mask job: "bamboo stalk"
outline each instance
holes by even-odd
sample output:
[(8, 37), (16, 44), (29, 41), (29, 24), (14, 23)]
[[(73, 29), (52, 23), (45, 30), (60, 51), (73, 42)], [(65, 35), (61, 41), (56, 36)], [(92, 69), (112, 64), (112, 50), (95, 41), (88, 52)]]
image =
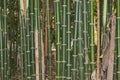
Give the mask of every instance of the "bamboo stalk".
[(85, 76), (85, 80), (89, 79), (89, 75), (88, 77), (89, 73), (88, 68), (88, 39), (87, 35), (88, 31), (86, 30), (88, 30), (87, 19), (87, 1), (85, 0), (83, 0), (83, 19), (84, 31), (83, 30), (84, 37), (84, 58), (85, 60), (84, 65), (85, 73), (84, 71)]
[(54, 0), (54, 5), (55, 3), (54, 7), (55, 13), (55, 22), (56, 36), (56, 80), (60, 80), (60, 0)]
[(79, 13), (78, 15), (79, 7), (79, 0), (76, 0), (75, 3), (75, 13), (74, 26), (74, 33), (73, 46), (73, 53), (72, 57), (73, 57), (72, 70), (72, 80), (76, 80), (77, 78), (77, 37), (78, 29), (77, 31), (78, 27), (78, 19)]
[[(1, 77), (0, 75), (1, 79), (2, 80), (4, 79), (4, 68), (3, 55), (3, 44), (1, 43), (3, 43), (2, 39), (3, 41), (3, 37), (2, 34), (3, 36), (2, 25), (2, 6), (1, 5), (0, 7), (0, 61), (1, 63), (0, 68), (1, 72), (0, 70)], [(2, 4), (2, 0), (0, 3), (0, 5)]]
[(35, 3), (34, 7), (35, 13), (35, 23), (34, 21), (35, 25), (35, 54), (36, 68), (36, 80), (39, 80), (39, 55), (38, 42), (38, 33), (39, 29), (38, 24), (38, 0), (36, 0)]
[(70, 4), (71, 0), (67, 0), (67, 33), (66, 31), (67, 35), (67, 62), (66, 67), (67, 65), (67, 71), (66, 78), (67, 80), (71, 80), (71, 28), (70, 21), (71, 23), (70, 14), (71, 14), (70, 9)]
[(97, 76), (97, 80), (100, 80), (100, 43), (101, 45), (100, 40), (100, 0), (96, 0), (97, 6), (97, 19), (98, 17), (97, 24), (97, 32), (98, 30), (97, 37), (97, 63), (96, 61), (97, 69), (97, 73), (96, 71)]
[(24, 24), (23, 20), (24, 22), (23, 15), (23, 0), (21, 0), (19, 1), (20, 5), (19, 3), (20, 7), (19, 20), (20, 28), (20, 32), (21, 42), (20, 46), (21, 48), (21, 52), (20, 50), (21, 54), (20, 56), (21, 62), (20, 66), (21, 64), (21, 80), (25, 79), (23, 78), (24, 76), (24, 63), (23, 65), (24, 61), (23, 63), (24, 59), (24, 57), (23, 46), (24, 48), (23, 43), (23, 28)]
[(65, 80), (66, 76), (65, 75), (65, 70), (66, 58), (65, 60), (66, 56), (66, 11), (67, 7), (66, 4), (66, 0), (63, 0), (62, 9), (62, 20), (61, 24), (62, 22), (61, 28), (62, 26), (62, 59), (61, 63), (62, 69), (62, 76), (61, 74), (62, 78), (61, 76), (62, 80)]
[[(41, 42), (41, 28), (40, 23), (41, 25), (40, 21), (41, 23), (40, 18), (41, 18), (40, 15), (40, 4), (41, 4), (39, 0), (38, 1), (38, 18), (37, 16), (38, 20), (38, 31), (39, 29), (38, 34), (38, 44), (39, 56), (39, 71), (38, 75), (40, 80), (42, 80), (42, 64), (41, 66), (42, 62), (42, 55)], [(37, 78), (37, 71), (36, 73), (36, 80)]]
[(117, 54), (118, 52), (117, 57), (117, 79), (119, 80), (120, 78), (120, 56), (119, 58), (120, 54), (120, 48), (119, 50), (120, 46), (120, 0), (117, 0), (116, 4), (117, 2), (117, 12), (116, 10), (117, 14), (117, 18), (116, 16), (117, 22), (117, 30), (116, 28), (117, 32), (117, 40), (116, 38), (117, 42)]
[(107, 22), (106, 24), (107, 20), (107, 11), (108, 7), (107, 9), (108, 5), (107, 7), (108, 1), (109, 0), (104, 0), (103, 5), (103, 15), (102, 19), (104, 20), (102, 20), (103, 26), (102, 24), (103, 30), (102, 28), (103, 31), (103, 35), (105, 33)]
[(84, 58), (83, 49), (82, 45), (83, 47), (82, 42), (83, 39), (82, 34), (82, 26), (83, 28), (82, 21), (82, 1), (80, 0), (79, 3), (79, 18), (78, 31), (79, 29), (78, 34), (78, 45), (79, 43), (78, 48), (78, 61), (79, 59), (78, 63), (79, 62), (78, 66), (79, 64), (78, 70), (79, 74), (78, 75), (80, 76), (78, 76), (80, 80), (84, 80), (84, 73), (83, 75), (84, 71), (84, 60), (83, 62)]
[(94, 50), (95, 52), (94, 45), (95, 47), (94, 40), (94, 0), (91, 0), (90, 3), (90, 60), (91, 68), (91, 72), (93, 72), (95, 68), (95, 53)]
[(29, 0), (27, 0), (26, 3), (26, 9), (25, 7), (26, 11), (26, 49), (27, 63), (27, 80), (31, 80), (32, 76), (31, 78), (31, 60), (30, 59), (31, 57), (30, 52), (31, 54), (30, 49), (30, 33), (29, 20)]
[(52, 59), (51, 46), (51, 38), (50, 40), (51, 36), (51, 35), (50, 31), (51, 33), (50, 26), (50, 7), (49, 9), (50, 5), (50, 0), (45, 1), (48, 3), (46, 3), (47, 7), (47, 20), (48, 34), (48, 49), (49, 63), (49, 79), (51, 80), (52, 78)]
[(4, 80), (8, 80), (7, 71), (8, 67), (7, 69), (7, 9), (6, 2), (7, 4), (6, 0), (4, 0), (3, 7), (3, 21), (4, 31), (3, 29), (4, 33), (4, 56), (3, 54), (4, 58)]
[[(31, 70), (32, 68), (31, 73), (32, 75), (31, 76), (32, 78), (31, 79), (35, 80), (36, 79), (36, 75), (35, 64), (35, 49), (36, 51), (35, 44), (34, 32), (35, 34), (34, 29), (34, 22), (35, 24), (36, 26), (36, 23), (33, 21), (35, 20), (37, 22), (34, 18), (34, 9), (33, 11), (34, 5), (34, 1), (32, 0), (30, 0), (30, 24), (31, 22), (30, 29), (30, 42), (31, 44), (30, 45), (31, 49), (30, 47), (31, 59)], [(37, 0), (35, 0), (35, 1), (36, 1)], [(36, 17), (36, 14), (35, 15)], [(36, 42), (37, 42), (37, 41), (36, 40)], [(38, 69), (38, 71), (39, 71), (39, 70)]]

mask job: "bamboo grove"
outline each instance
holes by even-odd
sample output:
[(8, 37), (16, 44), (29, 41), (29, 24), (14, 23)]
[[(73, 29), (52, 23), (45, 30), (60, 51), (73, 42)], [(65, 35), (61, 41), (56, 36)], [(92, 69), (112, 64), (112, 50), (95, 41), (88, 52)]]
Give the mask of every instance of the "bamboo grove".
[(0, 0), (0, 80), (120, 80), (120, 0)]

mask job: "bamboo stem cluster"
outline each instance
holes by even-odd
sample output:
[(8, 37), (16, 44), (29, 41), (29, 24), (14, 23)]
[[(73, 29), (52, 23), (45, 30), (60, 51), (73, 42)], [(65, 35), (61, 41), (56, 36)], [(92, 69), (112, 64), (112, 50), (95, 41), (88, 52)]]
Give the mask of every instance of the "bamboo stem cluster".
[[(117, 21), (116, 28), (116, 41), (114, 71), (114, 78), (119, 80), (120, 76), (120, 62), (119, 58), (120, 54), (120, 39), (119, 41), (120, 33), (119, 29), (120, 23), (120, 0), (117, 0), (114, 6), (114, 0), (103, 0), (104, 5), (100, 0), (43, 0), (17, 0), (19, 1), (11, 0), (0, 0), (0, 80), (10, 80), (8, 79), (14, 80), (15, 75), (15, 80), (19, 77), (20, 80), (91, 80), (95, 77), (95, 80), (101, 80), (102, 68), (103, 64), (102, 63), (104, 54), (102, 54), (106, 44), (105, 37), (106, 35), (111, 40), (110, 30), (106, 30), (109, 18), (116, 8), (116, 23)], [(94, 40), (95, 33), (95, 27), (97, 31), (97, 45)], [(113, 29), (111, 25), (116, 26), (112, 24), (115, 21), (111, 21), (109, 29)], [(109, 64), (110, 64), (110, 59), (108, 59)], [(112, 62), (111, 67), (114, 67)], [(52, 51), (54, 47), (55, 51)], [(106, 64), (110, 69), (109, 65)], [(54, 6), (55, 7), (51, 7), (51, 5)], [(106, 3), (109, 2), (110, 4)], [(109, 76), (106, 77), (109, 78)], [(113, 45), (115, 44), (110, 44)], [(111, 52), (106, 52), (109, 53)]]

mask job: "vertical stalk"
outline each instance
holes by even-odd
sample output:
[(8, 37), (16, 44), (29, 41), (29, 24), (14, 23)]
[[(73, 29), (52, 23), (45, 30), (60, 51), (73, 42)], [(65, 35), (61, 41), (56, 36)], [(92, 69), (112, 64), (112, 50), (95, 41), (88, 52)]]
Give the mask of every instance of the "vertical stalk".
[(77, 78), (77, 37), (78, 29), (77, 31), (78, 27), (78, 19), (79, 13), (78, 15), (79, 7), (79, 0), (75, 0), (75, 13), (74, 26), (74, 33), (73, 46), (73, 56), (72, 54), (73, 59), (72, 70), (72, 80), (76, 80)]
[(70, 16), (71, 12), (70, 11), (70, 7), (71, 3), (70, 5), (71, 0), (67, 0), (67, 16), (66, 14), (67, 18), (67, 33), (66, 31), (67, 35), (67, 62), (66, 67), (67, 65), (67, 71), (66, 78), (67, 80), (71, 80), (71, 57), (70, 59), (71, 55), (71, 28), (70, 21), (71, 23)]
[[(31, 54), (31, 67), (32, 71), (31, 69), (32, 77), (32, 79), (35, 80), (36, 78), (35, 79), (36, 74), (35, 76), (36, 72), (35, 74), (35, 48), (36, 50), (35, 46), (34, 42), (35, 44), (34, 39), (34, 10), (33, 12), (34, 5), (33, 7), (34, 1), (32, 0), (30, 0), (30, 21), (31, 25), (29, 26), (31, 26), (30, 30), (31, 28), (30, 33), (30, 38), (31, 42), (29, 43), (31, 43), (30, 48), (31, 46), (30, 50)], [(36, 1), (37, 0), (35, 0), (35, 1)], [(38, 69), (38, 71), (39, 71), (39, 70)]]
[[(0, 69), (0, 73), (1, 77), (0, 75), (1, 79), (2, 80), (4, 80), (4, 65), (3, 58), (4, 60), (3, 55), (3, 40), (2, 42), (3, 38), (2, 33), (3, 33), (2, 28), (2, 6), (0, 6), (0, 63), (1, 61)], [(1, 0), (0, 5), (2, 5), (2, 1)]]
[[(42, 64), (41, 66), (42, 62), (42, 55), (41, 42), (41, 34), (42, 30), (41, 32), (40, 20), (41, 16), (40, 15), (40, 5), (41, 5), (39, 0), (38, 1), (38, 18), (37, 16), (38, 20), (38, 28), (39, 32), (38, 37), (38, 43), (39, 55), (39, 73), (36, 72), (36, 78), (37, 80), (37, 76), (39, 76), (39, 80), (42, 80), (42, 74), (41, 76), (42, 72)], [(38, 74), (38, 75), (37, 75), (37, 74)]]
[(7, 65), (8, 67), (7, 62), (7, 8), (6, 4), (7, 4), (6, 0), (4, 0), (3, 7), (4, 7), (3, 10), (3, 21), (4, 31), (3, 29), (4, 33), (4, 56), (3, 54), (4, 58), (4, 80), (8, 80), (7, 71)]
[(93, 72), (95, 68), (95, 53), (94, 50), (95, 52), (94, 45), (95, 47), (94, 40), (94, 0), (91, 0), (90, 3), (90, 57), (91, 71)]
[(82, 35), (82, 1), (80, 0), (79, 3), (79, 17), (78, 30), (79, 30), (78, 33), (79, 33), (78, 36), (78, 45), (79, 43), (78, 48), (78, 61), (79, 59), (78, 63), (79, 62), (78, 66), (79, 64), (78, 70), (79, 74), (78, 72), (79, 78), (80, 80), (84, 80), (84, 73), (83, 75), (84, 71), (84, 60), (83, 62), (84, 57), (83, 54), (84, 56), (83, 52), (83, 48), (82, 45), (83, 47), (82, 42), (82, 38), (83, 40)]
[(48, 49), (49, 63), (49, 79), (51, 80), (52, 78), (52, 60), (51, 47), (51, 41), (50, 37), (51, 39), (51, 35), (50, 31), (51, 33), (50, 28), (50, 0), (47, 0), (47, 4), (46, 2), (47, 8), (47, 21), (48, 35)]
[(24, 56), (23, 47), (24, 49), (23, 42), (23, 28), (24, 24), (23, 13), (23, 0), (21, 0), (19, 1), (20, 5), (19, 3), (20, 7), (20, 10), (19, 8), (20, 12), (19, 15), (19, 19), (20, 23), (19, 21), (20, 27), (20, 35), (21, 39), (20, 37), (21, 41), (20, 39), (21, 43), (20, 45), (21, 49), (21, 55), (20, 57), (21, 61), (21, 65), (20, 63), (21, 67), (21, 80), (25, 79), (23, 78), (24, 74), (24, 69), (23, 71), (24, 67), (23, 64), (24, 66), (23, 62), (24, 64), (23, 60), (24, 62)]
[(102, 31), (103, 29), (103, 35), (105, 33), (106, 27), (107, 23), (106, 25), (107, 19), (107, 9), (108, 5), (107, 7), (108, 1), (109, 0), (104, 0), (103, 5), (103, 15), (102, 20), (103, 18), (102, 22), (103, 26), (101, 27), (103, 27)]
[(29, 20), (29, 0), (26, 0), (26, 9), (25, 7), (26, 11), (26, 49), (27, 63), (27, 80), (31, 80), (31, 63), (30, 60), (31, 62), (30, 57), (31, 59), (30, 55), (31, 57), (30, 52), (30, 33)]
[(116, 16), (117, 22), (117, 30), (116, 28), (117, 32), (117, 54), (118, 52), (117, 59), (117, 79), (120, 80), (120, 56), (119, 58), (120, 54), (120, 0), (117, 0), (116, 4), (117, 2), (117, 12), (116, 10), (117, 14), (117, 18)]
[(66, 76), (65, 78), (65, 66), (66, 60), (65, 62), (66, 58), (65, 60), (66, 56), (65, 58), (66, 54), (66, 6), (67, 8), (66, 4), (66, 0), (63, 0), (62, 11), (62, 62), (61, 60), (62, 68), (62, 78), (61, 76), (62, 80), (65, 80)]
[(84, 54), (85, 60), (84, 64), (85, 72), (84, 71), (85, 76), (85, 80), (88, 80), (89, 79), (88, 74), (89, 76), (88, 69), (88, 43), (87, 32), (88, 34), (87, 28), (88, 30), (87, 21), (87, 8), (86, 10), (87, 6), (87, 0), (83, 0), (83, 20), (84, 30), (83, 34), (84, 32)]
[(38, 42), (38, 30), (39, 32), (38, 27), (38, 0), (35, 0), (34, 8), (35, 14), (34, 25), (35, 23), (34, 27), (35, 25), (35, 54), (36, 68), (36, 80), (39, 80), (39, 55)]
[(97, 37), (97, 64), (96, 62), (97, 68), (97, 74), (96, 72), (97, 76), (97, 80), (100, 80), (100, 0), (96, 0), (97, 6), (97, 19), (98, 17), (97, 24), (97, 32), (98, 30)]
[(56, 32), (56, 80), (60, 80), (60, 0), (54, 0), (54, 5), (55, 3), (54, 7), (55, 13), (55, 23), (56, 25), (55, 24), (56, 28), (55, 26)]

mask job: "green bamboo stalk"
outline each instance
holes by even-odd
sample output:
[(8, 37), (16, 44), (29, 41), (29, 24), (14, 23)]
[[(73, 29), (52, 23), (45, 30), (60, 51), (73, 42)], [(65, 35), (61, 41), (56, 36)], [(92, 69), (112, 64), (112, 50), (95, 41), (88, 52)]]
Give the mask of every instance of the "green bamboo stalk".
[(56, 80), (60, 80), (60, 0), (54, 0), (54, 4), (55, 16), (55, 25), (56, 27), (55, 26), (56, 30)]
[(80, 0), (79, 3), (79, 17), (78, 30), (79, 30), (78, 33), (78, 45), (79, 43), (78, 48), (78, 61), (79, 59), (78, 63), (79, 61), (78, 66), (79, 64), (78, 71), (78, 75), (80, 76), (78, 76), (80, 80), (84, 80), (84, 73), (83, 75), (84, 71), (84, 60), (83, 62), (84, 58), (83, 54), (84, 56), (83, 52), (83, 48), (82, 45), (83, 47), (82, 42), (82, 38), (83, 40), (82, 33), (82, 25), (83, 27), (82, 22), (82, 1)]
[(95, 47), (94, 40), (94, 0), (91, 0), (90, 3), (90, 60), (91, 68), (91, 72), (93, 72), (95, 68), (95, 53), (94, 50), (95, 52), (94, 45)]
[(103, 29), (102, 28), (103, 34), (105, 33), (106, 29), (107, 22), (106, 24), (107, 20), (107, 11), (108, 7), (107, 9), (108, 5), (107, 7), (108, 3), (108, 0), (104, 0), (103, 5), (103, 15), (102, 20), (103, 18), (102, 23), (103, 27), (102, 25)]
[(24, 22), (23, 15), (23, 9), (24, 11), (23, 6), (23, 0), (20, 0), (19, 2), (20, 8), (19, 19), (20, 23), (19, 21), (20, 27), (20, 31), (21, 35), (20, 33), (21, 39), (20, 43), (21, 41), (20, 47), (21, 45), (21, 57), (20, 55), (21, 59), (21, 80), (25, 79), (23, 78), (24, 76), (24, 61), (23, 63), (24, 59), (24, 49), (22, 48), (24, 48), (23, 44), (24, 46), (23, 41), (23, 28), (24, 24), (23, 20)]
[(117, 32), (117, 40), (116, 38), (117, 42), (117, 54), (118, 52), (117, 59), (117, 79), (120, 80), (120, 56), (119, 58), (120, 54), (120, 0), (117, 0), (116, 4), (117, 2), (117, 12), (116, 10), (117, 14), (117, 18), (116, 16), (117, 20), (117, 30), (116, 28)]
[(76, 80), (77, 78), (77, 40), (78, 26), (78, 20), (79, 12), (78, 14), (79, 8), (79, 0), (75, 0), (75, 13), (74, 26), (74, 34), (73, 38), (74, 36), (73, 43), (73, 53), (72, 58), (73, 56), (72, 69), (72, 80)]
[[(30, 37), (31, 43), (30, 48), (31, 46), (30, 50), (31, 54), (31, 70), (32, 68), (31, 72), (32, 76), (31, 74), (32, 78), (31, 79), (35, 80), (36, 79), (35, 76), (36, 76), (35, 73), (35, 51), (34, 38), (34, 10), (33, 12), (34, 4), (33, 6), (34, 2), (33, 0), (30, 0), (30, 21), (31, 25), (29, 26), (31, 26), (30, 31)], [(35, 0), (35, 1), (36, 1), (37, 0)], [(38, 71), (39, 71), (39, 70), (38, 69)]]
[(25, 79), (23, 78), (24, 74), (24, 67), (23, 65), (24, 61), (23, 63), (24, 59), (23, 61), (24, 56), (23, 47), (23, 29), (22, 25), (23, 27), (22, 20), (24, 19), (19, 20), (21, 21), (20, 24), (21, 22), (20, 29), (21, 27), (20, 31), (21, 35), (20, 34), (21, 38), (21, 39), (20, 43), (21, 42), (20, 46), (21, 54), (20, 59), (21, 57), (21, 80)]
[(31, 62), (30, 57), (31, 59), (30, 55), (31, 57), (30, 52), (30, 33), (29, 20), (29, 0), (26, 0), (26, 9), (25, 7), (26, 11), (26, 50), (27, 64), (27, 80), (31, 80)]
[(62, 25), (61, 28), (62, 26), (62, 59), (61, 63), (62, 69), (62, 76), (61, 74), (62, 78), (61, 76), (62, 80), (65, 80), (66, 77), (65, 74), (66, 69), (65, 71), (66, 58), (65, 60), (66, 56), (66, 26), (67, 28), (66, 21), (66, 11), (67, 7), (66, 4), (66, 0), (63, 0), (62, 11), (62, 23), (61, 21)]
[(89, 79), (89, 75), (88, 77), (89, 74), (88, 67), (88, 39), (87, 35), (88, 31), (86, 30), (88, 29), (87, 26), (88, 28), (87, 23), (87, 8), (86, 10), (87, 6), (87, 0), (83, 0), (83, 19), (84, 31), (83, 30), (84, 36), (84, 58), (85, 60), (84, 65), (85, 73), (84, 71), (85, 76), (85, 80), (88, 80)]
[(108, 0), (108, 1), (107, 5), (108, 3), (107, 8), (108, 6), (107, 15), (107, 20), (109, 18), (112, 13), (112, 0)]
[(4, 0), (3, 7), (4, 5), (3, 12), (3, 21), (4, 31), (3, 29), (4, 33), (4, 56), (3, 54), (4, 58), (4, 80), (8, 80), (7, 71), (8, 67), (7, 69), (7, 5), (5, 4), (7, 4), (6, 0)]
[(47, 20), (48, 34), (48, 49), (49, 63), (49, 79), (51, 80), (52, 78), (52, 60), (51, 47), (51, 38), (50, 40), (51, 36), (50, 31), (51, 33), (50, 28), (50, 7), (49, 9), (50, 5), (50, 0), (45, 1), (48, 3), (46, 3), (47, 9)]
[(70, 59), (71, 53), (71, 35), (70, 37), (71, 33), (71, 29), (70, 22), (71, 22), (70, 17), (71, 12), (70, 11), (70, 4), (71, 0), (67, 0), (67, 16), (66, 14), (67, 18), (67, 33), (66, 31), (67, 35), (67, 62), (66, 67), (67, 65), (67, 71), (66, 78), (67, 80), (71, 80), (71, 57)]
[[(25, 79), (27, 79), (27, 56), (26, 52), (27, 54), (26, 49), (26, 33), (25, 26), (25, 22), (24, 20), (23, 22), (22, 30), (23, 28), (22, 32), (23, 30), (23, 46), (24, 58), (24, 64), (23, 65), (24, 67)], [(23, 21), (24, 19), (25, 15), (23, 18)]]
[[(3, 55), (3, 40), (2, 42), (3, 38), (2, 33), (3, 33), (2, 28), (2, 6), (1, 6), (0, 7), (0, 60), (1, 64), (0, 68), (1, 72), (0, 70), (1, 77), (0, 75), (1, 79), (2, 80), (4, 79), (4, 68)], [(2, 4), (2, 0), (0, 3), (0, 5)]]

